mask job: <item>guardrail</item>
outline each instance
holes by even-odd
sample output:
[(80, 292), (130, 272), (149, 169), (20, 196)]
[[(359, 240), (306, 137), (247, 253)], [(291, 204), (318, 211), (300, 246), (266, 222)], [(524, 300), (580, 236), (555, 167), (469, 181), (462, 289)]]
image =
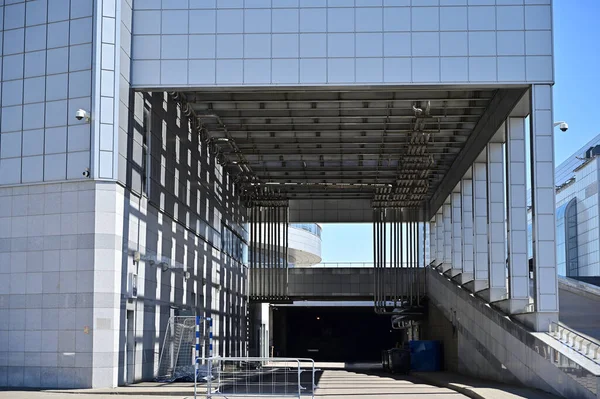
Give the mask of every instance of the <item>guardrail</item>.
[[(350, 267), (357, 268), (374, 268), (374, 262), (322, 262), (310, 267), (317, 268), (346, 268)], [(418, 267), (416, 263), (411, 265), (411, 264), (404, 263), (401, 267), (404, 268), (413, 268)], [(394, 266), (399, 266), (397, 265), (386, 261), (385, 266), (386, 268), (390, 268)]]
[(586, 337), (567, 327), (555, 322), (551, 322), (549, 334), (559, 341), (565, 344), (578, 352), (582, 355), (600, 365), (600, 345), (592, 341)]
[[(201, 376), (196, 374), (194, 390), (196, 399), (197, 386), (200, 381), (206, 381), (206, 398), (259, 397), (294, 397), (301, 398), (307, 395), (314, 399), (316, 371), (314, 360), (306, 358), (278, 358), (256, 357), (215, 357), (198, 359), (199, 362), (206, 365)], [(310, 370), (310, 376), (301, 374)]]

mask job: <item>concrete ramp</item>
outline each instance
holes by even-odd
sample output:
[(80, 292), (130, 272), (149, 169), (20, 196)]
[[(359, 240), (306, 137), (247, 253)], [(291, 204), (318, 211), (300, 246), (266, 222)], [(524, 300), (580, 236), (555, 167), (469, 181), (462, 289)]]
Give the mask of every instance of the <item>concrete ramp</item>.
[(533, 333), (521, 324), (507, 316), (433, 269), (427, 269), (427, 290), (430, 302), (428, 325), (424, 332), (429, 339), (438, 339), (444, 342), (445, 367), (449, 370), (476, 377), (498, 381), (503, 383), (528, 386), (567, 398), (597, 398), (599, 393), (598, 384), (600, 373), (600, 366), (545, 333)]

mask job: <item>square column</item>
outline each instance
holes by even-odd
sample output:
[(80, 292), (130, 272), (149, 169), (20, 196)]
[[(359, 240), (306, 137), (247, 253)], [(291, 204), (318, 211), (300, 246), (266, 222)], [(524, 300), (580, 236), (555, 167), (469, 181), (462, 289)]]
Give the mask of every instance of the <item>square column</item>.
[(490, 142), (487, 146), (488, 161), (487, 165), (488, 185), (487, 183), (488, 195), (488, 227), (489, 235), (488, 239), (489, 247), (489, 291), (487, 292), (486, 299), (491, 302), (499, 301), (507, 298), (506, 267), (506, 254), (505, 250), (506, 240), (505, 213), (504, 187), (505, 165), (504, 160), (503, 145), (501, 142)]
[(520, 319), (537, 331), (548, 331), (550, 323), (558, 321), (558, 283), (557, 279), (555, 233), (556, 229), (555, 210), (554, 162), (553, 139), (552, 89), (550, 85), (534, 85), (531, 90), (531, 97), (532, 111), (530, 118), (530, 144), (532, 215), (532, 232), (534, 279), (534, 314), (523, 314)]
[(436, 260), (437, 253), (436, 252), (437, 237), (436, 236), (436, 226), (435, 217), (433, 217), (429, 223), (429, 233), (430, 237), (429, 242), (430, 260), (430, 264), (434, 265)]
[(487, 185), (487, 154), (484, 149), (473, 165), (473, 233), (474, 239), (473, 243), (474, 257), (474, 280), (468, 285), (473, 292), (481, 291), (488, 288), (488, 264), (489, 260), (488, 253), (488, 229), (487, 224), (488, 220)]
[(472, 281), (474, 277), (474, 271), (473, 220), (473, 193), (472, 172), (470, 169), (466, 175), (470, 178), (463, 178), (461, 182), (462, 209), (462, 215), (461, 219), (462, 223), (462, 256), (463, 268), (460, 280), (462, 284)]
[(435, 266), (437, 267), (443, 263), (444, 255), (444, 225), (443, 221), (442, 208), (440, 208), (436, 214), (436, 261)]
[(451, 214), (452, 228), (452, 267), (450, 273), (452, 278), (461, 274), (463, 270), (462, 247), (462, 199), (460, 191), (460, 183), (451, 195), (451, 204), (452, 210)]
[(443, 239), (444, 245), (443, 252), (443, 256), (442, 271), (445, 272), (451, 269), (452, 261), (452, 222), (451, 217), (452, 211), (450, 199), (450, 195), (442, 207), (443, 211), (443, 231), (444, 235)]
[(507, 186), (508, 260), (509, 275), (508, 282), (508, 301), (501, 305), (509, 314), (523, 313), (529, 303), (529, 277), (527, 247), (527, 205), (526, 182), (526, 153), (525, 130), (525, 118), (513, 118), (508, 119), (506, 125), (507, 147), (507, 166), (506, 170)]

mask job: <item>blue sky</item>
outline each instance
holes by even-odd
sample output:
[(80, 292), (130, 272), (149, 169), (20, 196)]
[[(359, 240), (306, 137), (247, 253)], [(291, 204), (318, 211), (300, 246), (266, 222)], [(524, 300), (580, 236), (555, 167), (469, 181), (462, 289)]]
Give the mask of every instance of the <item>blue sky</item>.
[[(556, 166), (600, 132), (600, 0), (554, 0), (554, 36), (555, 58), (554, 115), (556, 121), (563, 120), (568, 122), (570, 128), (566, 134), (555, 129), (555, 158)], [(322, 257), (325, 262), (355, 261), (360, 262), (372, 262), (372, 224), (324, 224), (322, 235)]]

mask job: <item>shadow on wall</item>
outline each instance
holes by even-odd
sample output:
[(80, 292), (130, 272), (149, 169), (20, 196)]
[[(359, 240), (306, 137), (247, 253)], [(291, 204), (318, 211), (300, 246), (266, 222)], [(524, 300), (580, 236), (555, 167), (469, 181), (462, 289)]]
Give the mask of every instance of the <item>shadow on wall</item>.
[[(246, 346), (245, 328), (247, 299), (246, 286), (247, 270), (242, 264), (220, 250), (222, 223), (239, 230), (245, 221), (245, 208), (241, 207), (235, 195), (233, 181), (221, 173), (221, 168), (209, 154), (197, 135), (190, 133), (190, 122), (180, 111), (177, 103), (165, 93), (130, 93), (129, 132), (120, 131), (121, 150), (119, 180), (126, 186), (124, 203), (123, 248), (121, 275), (121, 293), (127, 293), (128, 273), (136, 273), (138, 277), (138, 295), (136, 299), (128, 299), (121, 294), (119, 352), (119, 384), (154, 378), (169, 317), (176, 315), (203, 315), (213, 318), (214, 355), (237, 356), (245, 354)], [(173, 268), (184, 268), (191, 273), (187, 281), (181, 272), (162, 271), (158, 264), (164, 260)], [(135, 265), (131, 254), (138, 250), (144, 257), (157, 259), (154, 265), (144, 260)], [(134, 323), (133, 337), (128, 337), (127, 324), (129, 311)]]

